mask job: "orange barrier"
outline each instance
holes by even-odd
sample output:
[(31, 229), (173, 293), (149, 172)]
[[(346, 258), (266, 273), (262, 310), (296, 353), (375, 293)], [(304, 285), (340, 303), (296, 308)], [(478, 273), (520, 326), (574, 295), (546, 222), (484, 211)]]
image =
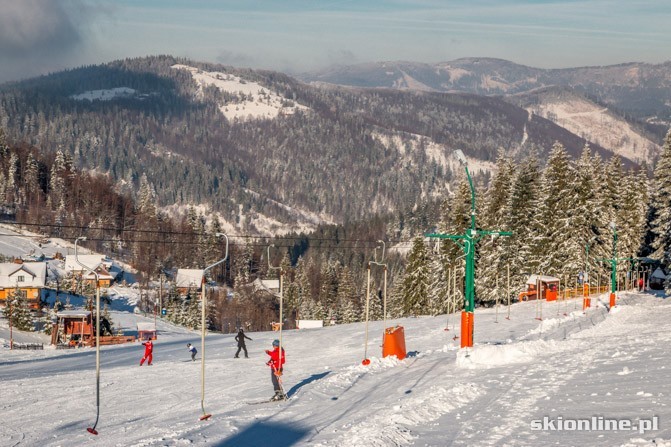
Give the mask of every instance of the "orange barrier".
[(400, 326), (385, 328), (383, 340), (383, 357), (386, 357), (396, 355), (399, 360), (403, 360), (406, 356), (406, 351), (404, 333), (404, 328)]
[(611, 309), (616, 306), (616, 294), (611, 292), (610, 295), (610, 307)]

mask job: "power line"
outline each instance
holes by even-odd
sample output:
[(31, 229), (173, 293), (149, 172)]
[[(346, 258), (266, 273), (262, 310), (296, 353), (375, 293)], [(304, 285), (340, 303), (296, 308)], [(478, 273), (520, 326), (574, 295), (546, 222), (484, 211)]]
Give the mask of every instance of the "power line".
[[(76, 229), (82, 232), (94, 231), (98, 231), (122, 233), (126, 232), (141, 233), (168, 236), (208, 237), (213, 235), (206, 233), (199, 233), (159, 230), (148, 230), (129, 228), (107, 227), (98, 227), (74, 225), (6, 221), (0, 221), (0, 224), (19, 226), (55, 228), (62, 229)], [(308, 236), (272, 236), (241, 234), (226, 235), (233, 239), (274, 240), (297, 241), (306, 241), (311, 244), (311, 248), (316, 248), (312, 243), (317, 242), (344, 242), (368, 244), (373, 248), (378, 244), (377, 240), (352, 239), (344, 238), (312, 238)], [(149, 243), (171, 243), (197, 245), (210, 244), (205, 242), (182, 241), (174, 239), (163, 239), (159, 240), (128, 240), (124, 242)], [(120, 239), (115, 239), (99, 238), (95, 239), (89, 238), (90, 241), (113, 242), (120, 242)], [(387, 242), (398, 244), (412, 244), (412, 240), (402, 240), (388, 240)], [(357, 246), (352, 247), (340, 245), (335, 245), (334, 248), (362, 248)], [(23, 237), (42, 238), (46, 235), (36, 235), (34, 236), (22, 235)], [(262, 244), (245, 244), (252, 246), (266, 246)], [(12, 236), (10, 235), (0, 234), (0, 236)], [(321, 245), (318, 248), (328, 248)]]

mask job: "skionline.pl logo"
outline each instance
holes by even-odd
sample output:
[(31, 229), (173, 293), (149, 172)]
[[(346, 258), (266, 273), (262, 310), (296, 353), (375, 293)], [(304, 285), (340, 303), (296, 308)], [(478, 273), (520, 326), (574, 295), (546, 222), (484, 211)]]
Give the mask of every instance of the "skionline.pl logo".
[(591, 418), (577, 419), (570, 419), (559, 416), (553, 418), (546, 416), (542, 419), (531, 420), (530, 424), (532, 430), (543, 431), (638, 431), (639, 435), (651, 430), (658, 430), (658, 415), (648, 419), (641, 418), (633, 421), (629, 419), (606, 418), (602, 416), (592, 416)]

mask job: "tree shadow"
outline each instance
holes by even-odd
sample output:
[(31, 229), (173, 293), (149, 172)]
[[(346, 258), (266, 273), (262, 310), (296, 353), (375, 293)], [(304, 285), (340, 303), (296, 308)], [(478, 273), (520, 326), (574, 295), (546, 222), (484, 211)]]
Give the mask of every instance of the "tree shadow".
[(317, 380), (321, 379), (328, 375), (331, 371), (327, 371), (319, 374), (314, 374), (295, 385), (287, 392), (287, 397), (291, 397), (302, 387)]
[(308, 428), (295, 426), (296, 424), (290, 425), (260, 421), (248, 426), (238, 433), (231, 437), (213, 445), (217, 447), (238, 447), (242, 446), (251, 447), (266, 447), (270, 445), (274, 447), (289, 447), (295, 445), (305, 437), (309, 431)]

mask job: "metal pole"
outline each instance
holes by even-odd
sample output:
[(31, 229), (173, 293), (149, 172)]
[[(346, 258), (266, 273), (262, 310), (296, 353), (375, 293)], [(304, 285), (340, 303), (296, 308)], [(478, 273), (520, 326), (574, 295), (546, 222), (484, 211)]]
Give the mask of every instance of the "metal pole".
[(496, 287), (496, 295), (495, 314), (495, 323), (498, 323), (498, 319), (499, 301), (499, 290), (498, 283), (499, 277), (497, 272), (495, 283)]
[(386, 328), (387, 305), (387, 281), (388, 271), (387, 266), (385, 263), (384, 270), (384, 278), (383, 293), (384, 303), (383, 301), (384, 313), (384, 320), (385, 326), (382, 328)]
[(13, 310), (11, 302), (8, 299), (7, 304), (9, 307), (10, 316), (9, 316), (10, 336), (10, 350), (13, 350), (13, 326), (12, 321), (14, 317), (13, 314)]
[(361, 364), (367, 365), (371, 362), (367, 357), (368, 336), (369, 314), (369, 308), (370, 286), (370, 275), (371, 267), (369, 261), (367, 268), (367, 283), (366, 296), (365, 319), (366, 320), (365, 327), (365, 341), (364, 358)]
[(507, 315), (506, 319), (510, 320), (511, 305), (510, 284), (510, 267), (508, 263), (507, 265)]
[(224, 258), (207, 267), (203, 271), (201, 281), (201, 407), (203, 414), (200, 418), (200, 420), (205, 420), (210, 418), (211, 414), (206, 413), (204, 408), (205, 392), (205, 334), (206, 314), (207, 306), (205, 290), (206, 284), (206, 276), (207, 272), (216, 266), (225, 262), (228, 257), (228, 247), (229, 243), (228, 236), (222, 233), (216, 233), (215, 236), (219, 237), (223, 236), (226, 240), (226, 249)]
[(97, 435), (96, 427), (99, 420), (100, 410), (100, 298), (99, 275), (96, 271), (81, 263), (78, 258), (78, 241), (86, 241), (87, 237), (78, 237), (75, 241), (75, 260), (80, 266), (94, 275), (96, 282), (96, 361), (96, 405), (97, 411), (95, 423), (92, 427), (87, 428), (87, 431), (92, 434)]

